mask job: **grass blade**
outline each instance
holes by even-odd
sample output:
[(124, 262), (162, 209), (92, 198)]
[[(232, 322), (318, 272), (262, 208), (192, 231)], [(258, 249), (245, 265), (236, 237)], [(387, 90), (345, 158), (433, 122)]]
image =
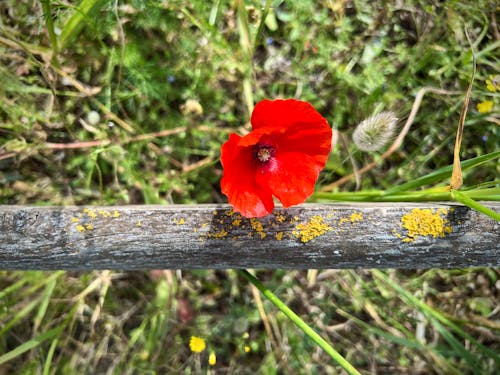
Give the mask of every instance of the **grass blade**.
[(489, 208), (475, 201), (462, 192), (452, 189), (451, 194), (452, 198), (461, 203), (498, 221), (500, 221), (500, 214)]
[(264, 27), (266, 19), (269, 13), (271, 2), (270, 0), (266, 0), (264, 7), (264, 9), (262, 10), (260, 22), (256, 33), (254, 37), (253, 46), (252, 51), (254, 52), (255, 51), (262, 36), (262, 34)]
[[(454, 200), (451, 193), (447, 187), (442, 187), (416, 191), (406, 191), (395, 194), (387, 195), (387, 191), (375, 190), (371, 191), (349, 192), (324, 193), (322, 192), (315, 193), (310, 201), (341, 201), (364, 202), (420, 202), (447, 201)], [(481, 189), (465, 190), (460, 193), (471, 199), (476, 199), (488, 201), (500, 201), (500, 188), (487, 188)]]
[(56, 339), (53, 339), (50, 347), (46, 357), (42, 375), (49, 375), (52, 367), (52, 361), (55, 350), (57, 348), (58, 338), (54, 338)]
[(33, 332), (37, 332), (38, 328), (40, 325), (47, 311), (48, 306), (53, 293), (54, 289), (56, 285), (57, 279), (52, 279), (47, 285), (45, 289), (45, 291), (36, 315), (34, 321), (34, 325)]
[(34, 348), (38, 346), (47, 340), (52, 339), (60, 334), (64, 326), (59, 326), (48, 331), (44, 333), (33, 339), (27, 341), (22, 344), (11, 351), (4, 354), (0, 356), (0, 365), (9, 361)]
[(105, 0), (82, 0), (79, 5), (75, 9), (74, 14), (71, 16), (62, 29), (59, 39), (59, 47), (62, 49), (68, 46), (76, 37), (80, 32), (91, 15), (96, 12), (108, 2)]
[[(450, 165), (439, 169), (425, 176), (420, 177), (390, 189), (386, 190), (385, 194), (389, 195), (398, 192), (415, 189), (425, 185), (429, 185), (441, 182), (451, 176), (452, 168), (454, 168)], [(496, 151), (491, 153), (466, 160), (461, 162), (461, 167), (463, 171), (473, 168), (482, 164), (500, 157), (500, 151)]]
[(258, 289), (267, 298), (281, 311), (296, 325), (331, 357), (336, 362), (350, 375), (355, 374), (359, 375), (361, 374), (339, 353), (325, 340), (287, 306), (275, 295), (262, 284), (262, 283), (246, 270), (240, 270), (240, 273)]
[(44, 15), (46, 26), (49, 36), (50, 41), (52, 46), (52, 57), (53, 61), (57, 61), (58, 50), (59, 52), (57, 37), (55, 32), (53, 19), (52, 17), (52, 13), (51, 0), (41, 0), (41, 3)]
[(464, 339), (467, 340), (486, 356), (487, 356), (500, 365), (500, 357), (497, 353), (481, 344), (475, 339), (446, 317), (440, 312), (419, 299), (389, 278), (389, 277), (379, 270), (372, 270), (372, 275), (386, 284), (398, 292), (400, 298), (406, 301), (422, 312), (430, 320), (434, 319), (448, 327)]

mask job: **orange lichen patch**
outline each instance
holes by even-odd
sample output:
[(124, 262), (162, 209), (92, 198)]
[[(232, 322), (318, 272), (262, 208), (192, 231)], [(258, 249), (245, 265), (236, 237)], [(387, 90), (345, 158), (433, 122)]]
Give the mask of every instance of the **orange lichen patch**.
[(360, 221), (364, 218), (363, 217), (362, 213), (358, 212), (355, 212), (351, 214), (350, 218), (350, 222), (353, 223)]
[(414, 208), (411, 212), (404, 215), (401, 219), (402, 226), (407, 230), (407, 237), (402, 239), (403, 242), (413, 242), (420, 236), (424, 237), (428, 236), (444, 238), (446, 234), (452, 233), (452, 228), (449, 224), (448, 220), (446, 217), (448, 210), (441, 208), (436, 210), (432, 209), (426, 209)]
[(276, 233), (276, 239), (279, 241), (281, 241), (283, 238), (284, 233), (283, 232), (280, 232)]
[(300, 239), (301, 242), (306, 243), (317, 237), (322, 235), (332, 230), (332, 228), (328, 225), (323, 217), (318, 215), (314, 215), (305, 223), (301, 223), (296, 225), (292, 233), (296, 238)]

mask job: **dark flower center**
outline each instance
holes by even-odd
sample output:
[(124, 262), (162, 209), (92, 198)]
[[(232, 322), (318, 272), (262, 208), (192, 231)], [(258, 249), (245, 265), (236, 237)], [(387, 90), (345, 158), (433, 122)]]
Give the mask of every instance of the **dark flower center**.
[(274, 155), (275, 151), (274, 147), (273, 147), (269, 145), (265, 145), (257, 144), (255, 147), (254, 152), (254, 156), (263, 164), (267, 163)]

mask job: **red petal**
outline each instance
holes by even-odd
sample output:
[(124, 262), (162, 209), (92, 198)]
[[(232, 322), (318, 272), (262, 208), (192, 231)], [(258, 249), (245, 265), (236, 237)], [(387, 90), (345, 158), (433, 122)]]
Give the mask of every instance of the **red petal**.
[(257, 165), (253, 157), (252, 147), (245, 147), (238, 144), (245, 138), (235, 134), (231, 134), (229, 140), (221, 147), (221, 162), (224, 169), (224, 173), (221, 182), (221, 190), (228, 198), (229, 202), (233, 207), (235, 211), (239, 212), (246, 217), (261, 217), (271, 213), (274, 207), (271, 191), (267, 187), (257, 184), (255, 177), (257, 169)]
[(325, 119), (324, 123), (319, 123), (315, 125), (305, 126), (300, 124), (291, 126), (286, 132), (275, 136), (274, 142), (277, 146), (278, 151), (282, 153), (289, 152), (297, 152), (305, 154), (313, 158), (320, 166), (320, 170), (324, 166), (329, 156), (331, 148), (332, 131)]
[(285, 100), (263, 100), (256, 105), (251, 118), (253, 129), (252, 134), (256, 131), (269, 134), (272, 133), (273, 139), (272, 143), (276, 145), (281, 152), (300, 152), (308, 155), (314, 158), (323, 167), (327, 160), (331, 149), (331, 143), (332, 131), (326, 119), (321, 116), (309, 103), (293, 99)]
[(269, 188), (276, 197), (280, 200), (284, 207), (302, 203), (314, 192), (314, 186), (322, 168), (313, 157), (306, 154), (293, 152), (277, 154), (272, 163), (269, 163), (265, 168), (261, 168), (257, 175), (257, 181), (261, 186)]
[(257, 103), (252, 113), (251, 122), (253, 130), (264, 127), (279, 128), (288, 128), (291, 126), (300, 124), (304, 126), (310, 125), (325, 124), (328, 126), (327, 122), (314, 108), (310, 103), (293, 99), (286, 99), (284, 100), (264, 100)]

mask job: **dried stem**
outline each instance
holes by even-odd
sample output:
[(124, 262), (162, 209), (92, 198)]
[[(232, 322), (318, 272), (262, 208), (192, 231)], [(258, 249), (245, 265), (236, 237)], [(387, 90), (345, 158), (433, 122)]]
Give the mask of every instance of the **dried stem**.
[[(360, 176), (374, 168), (394, 153), (401, 145), (415, 119), (417, 113), (421, 104), (424, 95), (428, 92), (443, 95), (457, 95), (462, 93), (458, 91), (451, 91), (429, 87), (424, 87), (418, 91), (409, 116), (400, 133), (388, 150), (383, 153), (377, 160), (366, 165), (357, 172)], [(354, 172), (320, 189), (320, 191), (329, 191), (335, 188), (343, 185), (351, 180), (355, 176)]]

